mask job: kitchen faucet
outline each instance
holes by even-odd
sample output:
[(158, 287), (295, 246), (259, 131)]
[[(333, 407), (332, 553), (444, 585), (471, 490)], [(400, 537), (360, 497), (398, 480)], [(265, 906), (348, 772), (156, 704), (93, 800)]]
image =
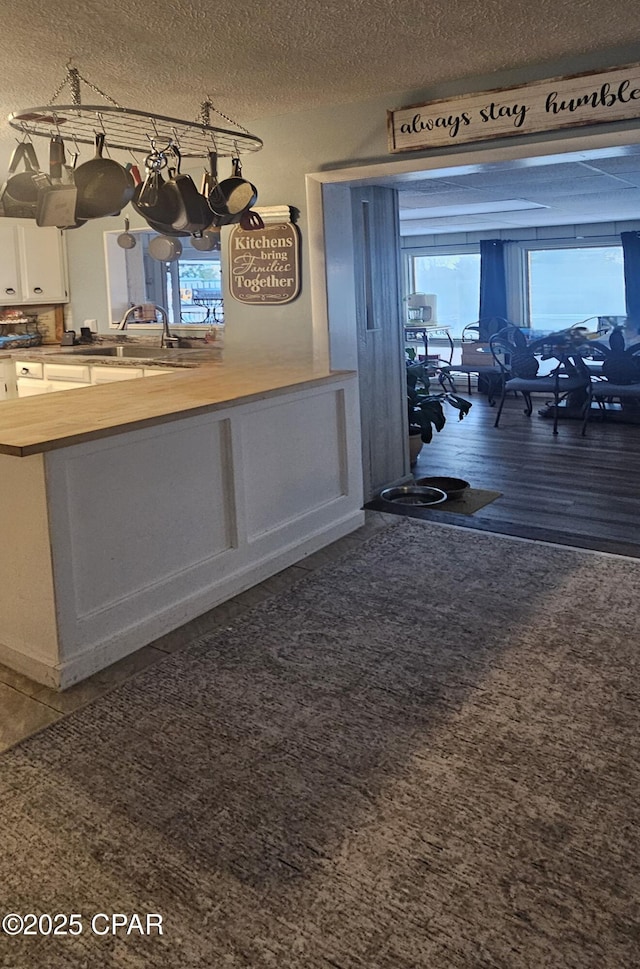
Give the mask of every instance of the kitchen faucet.
[[(159, 313), (162, 321), (162, 333), (160, 347), (179, 347), (179, 337), (172, 334), (169, 328), (169, 323), (167, 310), (162, 306), (153, 304), (157, 315)], [(143, 306), (139, 304), (128, 308), (118, 326), (118, 329), (124, 331), (131, 320), (132, 316), (135, 318), (136, 313), (140, 313), (144, 312)]]

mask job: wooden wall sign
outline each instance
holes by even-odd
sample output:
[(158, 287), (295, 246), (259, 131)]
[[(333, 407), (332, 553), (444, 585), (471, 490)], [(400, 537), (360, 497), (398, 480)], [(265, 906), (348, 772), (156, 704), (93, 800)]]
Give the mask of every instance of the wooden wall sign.
[(556, 78), (523, 86), (495, 90), (411, 106), (387, 112), (389, 149), (393, 153), (449, 146), (458, 144), (584, 125), (592, 125), (640, 117), (640, 64), (594, 73)]
[(289, 221), (265, 225), (263, 229), (246, 231), (239, 226), (233, 226), (229, 236), (229, 283), (231, 296), (242, 303), (256, 305), (270, 305), (288, 303), (300, 293), (300, 237), (297, 227)]

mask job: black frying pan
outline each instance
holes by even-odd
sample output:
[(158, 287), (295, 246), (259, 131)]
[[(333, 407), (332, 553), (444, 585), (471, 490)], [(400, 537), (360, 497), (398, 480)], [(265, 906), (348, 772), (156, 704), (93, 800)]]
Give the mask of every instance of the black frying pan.
[(82, 164), (76, 169), (74, 178), (78, 191), (76, 219), (90, 219), (119, 214), (122, 208), (131, 201), (135, 188), (133, 177), (124, 167), (114, 160), (102, 157), (105, 140), (105, 133), (99, 132), (95, 137), (96, 153), (94, 158)]
[(173, 229), (179, 231), (185, 231), (189, 234), (202, 233), (213, 222), (213, 215), (207, 200), (201, 195), (191, 177), (180, 172), (181, 156), (178, 148), (173, 146), (172, 151), (176, 158), (177, 168), (166, 184), (166, 191), (173, 195), (176, 205), (177, 214), (172, 220)]
[(145, 219), (148, 225), (156, 232), (162, 235), (174, 237), (187, 237), (192, 233), (182, 230), (177, 230), (171, 225), (164, 224), (160, 222), (157, 222), (145, 216)]

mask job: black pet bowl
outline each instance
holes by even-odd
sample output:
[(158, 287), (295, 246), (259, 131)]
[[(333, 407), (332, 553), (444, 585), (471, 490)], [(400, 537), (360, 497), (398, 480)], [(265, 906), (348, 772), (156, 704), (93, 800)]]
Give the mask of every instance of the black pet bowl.
[(433, 476), (431, 477), (422, 477), (416, 480), (416, 485), (423, 487), (429, 487), (439, 489), (445, 492), (447, 500), (451, 500), (463, 498), (466, 491), (470, 486), (470, 483), (466, 480), (453, 477), (439, 476)]
[(433, 487), (427, 487), (417, 484), (388, 488), (384, 490), (380, 493), (380, 498), (385, 501), (397, 505), (429, 506), (441, 503), (447, 500), (447, 495), (443, 490)]

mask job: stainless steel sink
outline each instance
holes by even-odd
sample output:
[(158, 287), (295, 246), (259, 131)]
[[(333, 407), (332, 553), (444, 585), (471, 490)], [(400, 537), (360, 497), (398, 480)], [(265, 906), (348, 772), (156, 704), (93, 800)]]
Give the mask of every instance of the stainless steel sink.
[(66, 351), (61, 351), (62, 355), (70, 354), (75, 355), (85, 355), (107, 357), (152, 359), (161, 358), (170, 359), (183, 350), (168, 348), (117, 345), (110, 346), (98, 346), (76, 347), (72, 350)]

